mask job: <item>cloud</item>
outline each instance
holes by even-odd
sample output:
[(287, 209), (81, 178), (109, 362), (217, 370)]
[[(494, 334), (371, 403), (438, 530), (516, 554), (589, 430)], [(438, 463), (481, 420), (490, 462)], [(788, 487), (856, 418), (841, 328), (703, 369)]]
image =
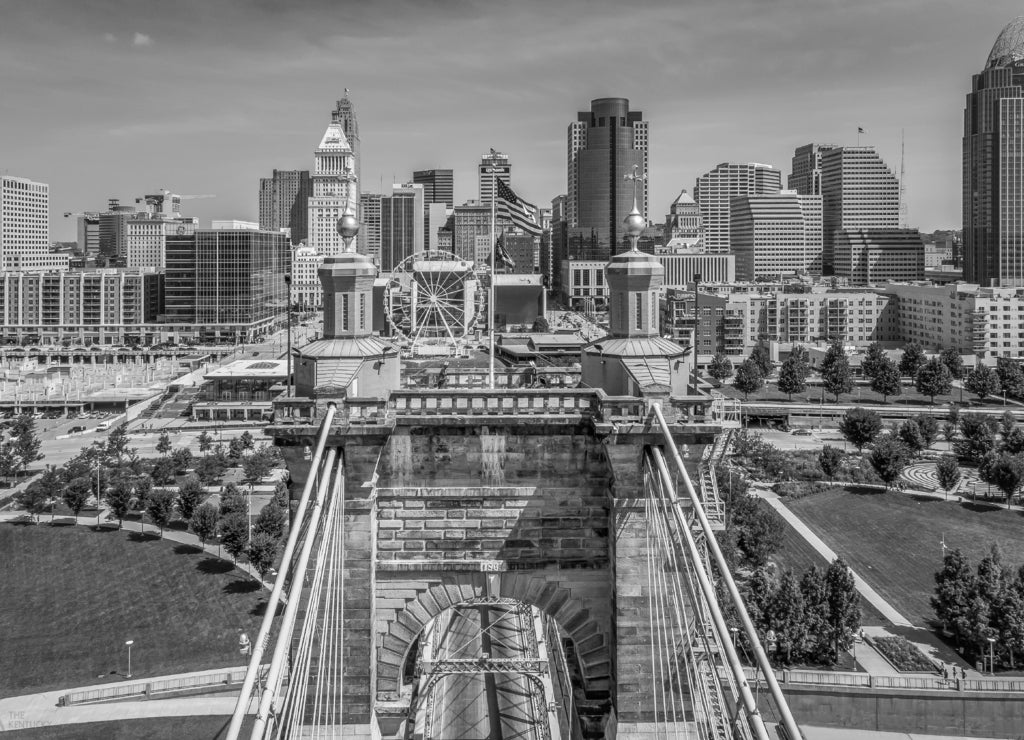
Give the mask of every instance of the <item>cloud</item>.
[(116, 42), (116, 37), (113, 33), (109, 33), (109, 32), (104, 34), (103, 38), (106, 43), (112, 43)]
[(132, 44), (137, 47), (148, 46), (152, 45), (153, 41), (151, 36), (136, 31), (133, 38)]

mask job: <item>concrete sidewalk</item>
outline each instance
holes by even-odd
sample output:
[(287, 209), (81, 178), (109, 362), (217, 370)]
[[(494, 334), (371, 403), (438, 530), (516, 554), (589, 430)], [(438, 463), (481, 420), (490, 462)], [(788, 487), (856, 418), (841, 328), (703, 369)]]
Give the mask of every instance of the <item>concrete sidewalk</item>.
[[(233, 712), (238, 694), (238, 690), (218, 692), (212, 695), (102, 703), (62, 707), (58, 706), (59, 698), (70, 691), (88, 690), (129, 683), (123, 680), (115, 683), (93, 685), (0, 699), (0, 732), (57, 725), (171, 716), (229, 715)], [(147, 677), (138, 682), (145, 682), (223, 673), (246, 668), (244, 665), (179, 674)]]

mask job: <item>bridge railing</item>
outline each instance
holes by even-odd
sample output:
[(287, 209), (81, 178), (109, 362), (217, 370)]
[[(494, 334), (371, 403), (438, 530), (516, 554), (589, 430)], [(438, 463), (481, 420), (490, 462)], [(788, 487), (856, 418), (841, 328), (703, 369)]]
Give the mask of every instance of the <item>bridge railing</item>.
[[(842, 686), (866, 688), (880, 688), (902, 690), (937, 690), (1024, 693), (1024, 679), (996, 679), (992, 678), (970, 679), (945, 679), (940, 676), (878, 676), (865, 673), (795, 670), (777, 669), (773, 672), (779, 683), (826, 686)], [(755, 681), (761, 673), (752, 667), (743, 667), (748, 680)]]
[(112, 686), (68, 692), (60, 697), (60, 706), (68, 706), (124, 699), (148, 697), (198, 689), (205, 689), (221, 686), (229, 686), (240, 683), (244, 680), (246, 673), (245, 667), (210, 673), (128, 683)]

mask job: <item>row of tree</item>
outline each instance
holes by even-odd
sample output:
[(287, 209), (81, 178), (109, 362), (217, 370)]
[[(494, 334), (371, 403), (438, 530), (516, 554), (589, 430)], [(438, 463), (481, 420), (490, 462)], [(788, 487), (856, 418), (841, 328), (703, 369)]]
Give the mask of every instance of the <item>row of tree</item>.
[(937, 618), (955, 638), (958, 645), (966, 649), (975, 658), (987, 658), (990, 652), (1003, 664), (1015, 669), (1017, 656), (1024, 652), (1024, 566), (1019, 566), (1015, 571), (1005, 564), (998, 546), (993, 545), (989, 554), (980, 561), (976, 570), (972, 569), (968, 558), (961, 550), (955, 549), (945, 553), (942, 569), (935, 574), (936, 587), (931, 602)]

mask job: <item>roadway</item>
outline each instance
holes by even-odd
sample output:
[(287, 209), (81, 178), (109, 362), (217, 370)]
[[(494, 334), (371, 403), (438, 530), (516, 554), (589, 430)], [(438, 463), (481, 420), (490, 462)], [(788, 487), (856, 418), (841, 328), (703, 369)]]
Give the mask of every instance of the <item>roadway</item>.
[[(474, 673), (442, 676), (433, 687), (433, 701), (421, 704), (431, 709), (428, 735), (422, 740), (510, 740), (514, 738), (531, 739), (540, 737), (539, 726), (534, 711), (534, 696), (541, 689), (524, 675), (515, 673)], [(536, 658), (531, 649), (528, 631), (533, 629), (532, 619), (520, 612), (507, 613), (504, 607), (459, 607), (440, 634), (432, 635), (434, 659), (475, 659), (489, 653), (491, 658)]]

